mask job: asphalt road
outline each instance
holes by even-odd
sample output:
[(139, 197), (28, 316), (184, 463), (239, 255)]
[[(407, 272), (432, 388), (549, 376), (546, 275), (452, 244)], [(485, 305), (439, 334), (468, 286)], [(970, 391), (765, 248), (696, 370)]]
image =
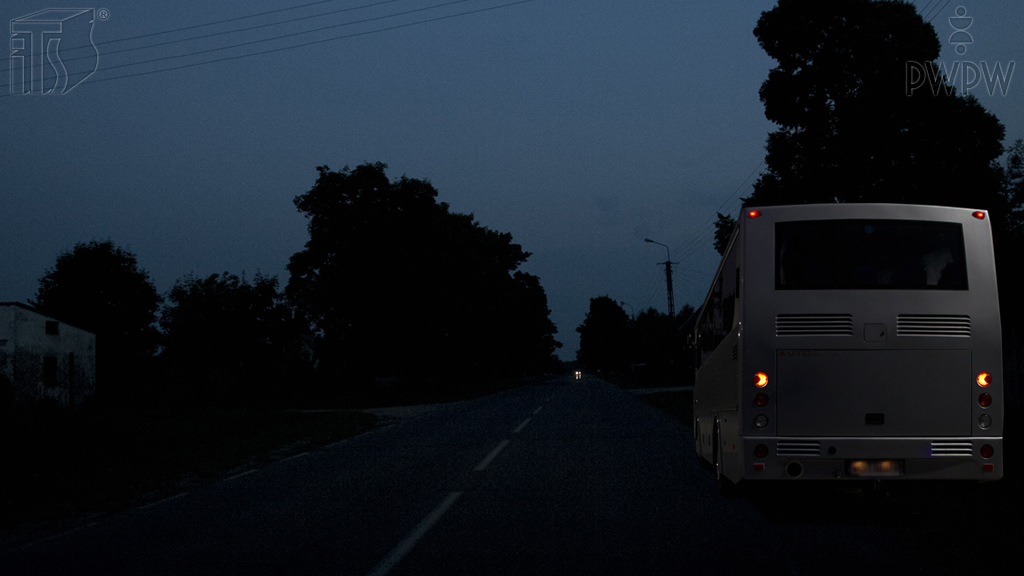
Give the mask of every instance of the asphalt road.
[(0, 553), (0, 573), (5, 575), (228, 574), (454, 575), (541, 574), (961, 574), (970, 569), (1001, 573), (1000, 561), (1014, 556), (1021, 529), (1006, 525), (999, 502), (964, 502), (935, 491), (898, 501), (868, 499), (858, 494), (839, 496), (805, 489), (731, 500), (720, 498), (712, 474), (697, 466), (689, 428), (624, 391), (599, 380), (564, 380), (510, 391), (396, 420), (371, 432), (126, 511), (76, 523), (51, 534), (6, 542)]

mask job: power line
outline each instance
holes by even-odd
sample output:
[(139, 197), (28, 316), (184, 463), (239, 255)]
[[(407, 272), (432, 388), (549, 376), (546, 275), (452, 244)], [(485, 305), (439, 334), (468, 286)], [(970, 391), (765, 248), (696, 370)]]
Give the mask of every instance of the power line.
[(653, 299), (653, 295), (656, 288), (656, 279), (657, 273), (656, 269), (652, 269), (648, 277), (647, 287), (644, 291), (644, 295), (641, 301), (641, 311), (648, 309), (649, 305)]
[(922, 18), (924, 14), (935, 1), (936, 0), (928, 0), (927, 5), (926, 3), (924, 7), (917, 7), (918, 13), (922, 15)]
[[(720, 205), (716, 211), (716, 214), (719, 213), (726, 204), (732, 201), (738, 196), (750, 179), (756, 173), (763, 167), (764, 161), (762, 160), (748, 175), (739, 185), (734, 192), (730, 195), (728, 199)], [(709, 223), (713, 223), (716, 217), (712, 217), (709, 221), (705, 223), (705, 227)], [(685, 241), (678, 246), (681, 247), (690, 243), (690, 241)]]
[[(149, 49), (196, 40), (201, 40), (224, 35), (244, 32), (342, 13), (359, 10), (396, 2), (402, 0), (383, 0), (373, 3), (285, 20), (207, 34), (117, 50), (101, 52), (104, 56)], [(103, 46), (136, 39), (148, 38), (188, 30), (247, 19), (278, 12), (300, 8), (338, 0), (322, 0), (318, 2), (301, 6), (276, 10), (214, 22), (185, 27), (173, 30), (108, 41), (95, 44), (97, 48)], [(181, 58), (217, 50), (224, 50), (246, 45), (246, 43), (232, 46), (175, 56), (168, 58)], [(62, 52), (61, 61), (64, 63), (93, 58), (93, 54), (68, 59)], [(127, 64), (104, 69), (106, 70), (158, 61), (160, 58)], [(369, 19), (336, 25), (343, 26), (370, 21), (374, 19)], [(419, 10), (413, 10), (384, 17), (385, 18), (407, 14)], [(80, 46), (70, 50), (83, 50), (93, 46)], [(296, 34), (310, 33), (325, 29), (322, 28)], [(281, 36), (260, 41), (268, 41), (285, 37)], [(464, 2), (470, 0), (458, 0)], [(422, 10), (434, 8), (429, 7)]]
[[(727, 205), (738, 207), (742, 205), (742, 201), (739, 197), (742, 191), (749, 187), (752, 188), (752, 184), (748, 185), (748, 181), (764, 166), (763, 159), (740, 184), (734, 192), (720, 205), (716, 211), (716, 216), (713, 216), (703, 223), (690, 238), (682, 243), (677, 248), (677, 252), (682, 251), (683, 255), (679, 258), (681, 263), (697, 252), (701, 246), (706, 244), (707, 238), (704, 236), (717, 219), (717, 213), (721, 213), (723, 208)], [(731, 214), (734, 209), (730, 209), (726, 214)], [(738, 200), (740, 205), (734, 205)]]
[[(116, 70), (116, 69), (169, 60), (179, 59), (244, 47), (327, 30), (391, 18), (467, 2), (472, 0), (451, 0), (442, 3), (401, 12), (359, 20), (344, 22), (307, 30), (280, 35), (262, 39), (249, 41), (222, 47), (211, 48), (184, 54), (154, 58), (137, 62), (132, 62), (105, 68), (104, 71)], [(154, 46), (159, 46), (180, 41), (174, 41)]]
[(928, 19), (929, 23), (944, 10), (950, 4), (952, 0), (946, 0), (945, 4), (944, 4), (939, 8), (932, 13)]
[[(91, 80), (90, 83), (96, 83), (135, 77), (196, 67), (204, 65), (290, 50), (323, 43), (373, 34), (485, 12), (532, 2), (536, 0), (519, 0), (498, 5), (472, 10), (366, 31), (307, 42), (295, 45), (266, 50), (176, 66), (161, 69)], [(421, 11), (447, 5), (464, 2), (469, 0), (456, 0), (450, 2), (393, 15), (387, 17), (391, 17), (416, 11)], [(213, 51), (239, 47), (256, 43), (255, 41), (229, 47), (208, 50), (176, 57), (192, 56)], [(120, 66), (116, 68), (142, 64), (169, 58), (159, 58)], [(301, 33), (295, 33), (258, 41), (261, 42), (293, 36)], [(312, 31), (317, 31), (351, 24), (347, 23), (319, 29)], [(7, 93), (2, 93), (0, 97), (11, 96)], [(381, 20), (386, 17), (377, 17)], [(369, 19), (362, 22), (373, 20)]]
[[(97, 46), (105, 45), (134, 40), (153, 37), (222, 24), (239, 21), (282, 12), (291, 11), (322, 4), (337, 2), (339, 0), (319, 0), (319, 1), (242, 16), (200, 24), (192, 25), (170, 30), (157, 32), (107, 41), (97, 44)], [(397, 2), (403, 0), (383, 0), (373, 3), (341, 10), (335, 12), (351, 11), (375, 6), (385, 4)], [(330, 14), (334, 12), (329, 12), (324, 14)]]
[[(683, 255), (679, 257), (680, 264), (700, 253), (700, 249), (713, 243), (714, 238), (713, 234), (709, 235), (710, 226), (716, 221), (717, 215), (706, 221), (693, 235)], [(721, 213), (723, 208), (728, 205), (730, 209), (724, 214), (730, 214), (737, 211), (743, 204), (742, 198), (738, 197), (740, 192), (748, 187), (752, 188), (752, 184), (747, 184), (751, 177), (764, 165), (763, 160), (741, 183), (730, 197), (720, 205), (716, 213)], [(691, 287), (687, 275), (683, 275), (684, 285), (684, 291), (688, 291)], [(699, 301), (695, 306), (699, 307)]]

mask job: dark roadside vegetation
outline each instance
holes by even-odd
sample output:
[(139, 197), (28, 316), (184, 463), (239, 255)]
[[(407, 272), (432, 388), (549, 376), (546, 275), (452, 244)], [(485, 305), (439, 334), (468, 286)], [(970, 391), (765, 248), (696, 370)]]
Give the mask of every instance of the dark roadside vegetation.
[(42, 314), (96, 334), (95, 394), (72, 406), (47, 405), (34, 391), (42, 376), (23, 366), (11, 371), (12, 399), (0, 403), (0, 450), (6, 472), (0, 479), (0, 532), (35, 526), (41, 531), (89, 516), (156, 501), (192, 487), (360, 433), (376, 423), (362, 408), (465, 400), (531, 382), (540, 375), (563, 369), (553, 352), (559, 347), (540, 279), (517, 269), (530, 257), (509, 235), (484, 228), (469, 215), (452, 213), (427, 181), (405, 178), (389, 180), (381, 163), (333, 171), (322, 165), (310, 191), (295, 197), (296, 208), (308, 218), (310, 240), (288, 263), (289, 278), (282, 291), (277, 278), (260, 274), (182, 275), (165, 295), (158, 292), (136, 256), (108, 240), (84, 242), (57, 256), (56, 264), (42, 275), (32, 308)]
[(560, 346), (539, 278), (518, 270), (530, 255), (507, 234), (489, 230), (469, 215), (451, 212), (429, 181), (407, 178), (389, 179), (381, 162), (335, 171), (320, 165), (314, 186), (293, 201), (309, 222), (309, 241), (288, 262), (289, 277), (282, 291), (275, 276), (237, 274), (184, 275), (160, 295), (135, 255), (107, 240), (78, 243), (43, 274), (30, 310), (95, 334), (95, 389), (79, 375), (73, 402), (68, 374), (55, 374), (48, 397), (40, 396), (38, 383), (45, 380), (39, 363), (22, 360), (39, 353), (25, 348), (8, 358), (0, 407), (0, 531), (51, 525), (165, 498), (200, 484), (359, 434), (377, 424), (364, 408), (467, 400), (523, 384), (562, 367), (553, 352)]
[(5, 436), (4, 486), (0, 530), (9, 530), (25, 524), (48, 523), (112, 511), (170, 495), (185, 488), (297, 452), (344, 439), (372, 428), (377, 418), (355, 410), (312, 412), (248, 408), (202, 408), (181, 411), (126, 409), (92, 406), (72, 412), (42, 408), (20, 412), (9, 424), (15, 431)]

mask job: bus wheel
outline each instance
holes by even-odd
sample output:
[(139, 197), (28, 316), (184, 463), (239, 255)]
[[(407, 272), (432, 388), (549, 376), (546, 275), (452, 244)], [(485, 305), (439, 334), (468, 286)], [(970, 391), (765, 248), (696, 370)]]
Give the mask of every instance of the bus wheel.
[(719, 491), (721, 496), (727, 498), (735, 498), (737, 495), (736, 485), (724, 475), (722, 460), (721, 438), (720, 423), (716, 418), (714, 426), (713, 441), (714, 468)]

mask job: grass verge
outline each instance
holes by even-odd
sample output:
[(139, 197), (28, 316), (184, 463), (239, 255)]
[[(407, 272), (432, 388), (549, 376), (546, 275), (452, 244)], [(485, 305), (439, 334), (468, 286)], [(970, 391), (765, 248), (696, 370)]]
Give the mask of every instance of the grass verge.
[(2, 447), (5, 472), (0, 483), (3, 489), (0, 504), (0, 531), (7, 531), (28, 523), (51, 522), (80, 516), (113, 511), (186, 484), (212, 479), (256, 462), (275, 459), (285, 453), (338, 441), (372, 428), (377, 418), (359, 411), (302, 412), (264, 409), (194, 410), (185, 412), (105, 410), (95, 408), (72, 412), (40, 409), (17, 413), (6, 423)]

